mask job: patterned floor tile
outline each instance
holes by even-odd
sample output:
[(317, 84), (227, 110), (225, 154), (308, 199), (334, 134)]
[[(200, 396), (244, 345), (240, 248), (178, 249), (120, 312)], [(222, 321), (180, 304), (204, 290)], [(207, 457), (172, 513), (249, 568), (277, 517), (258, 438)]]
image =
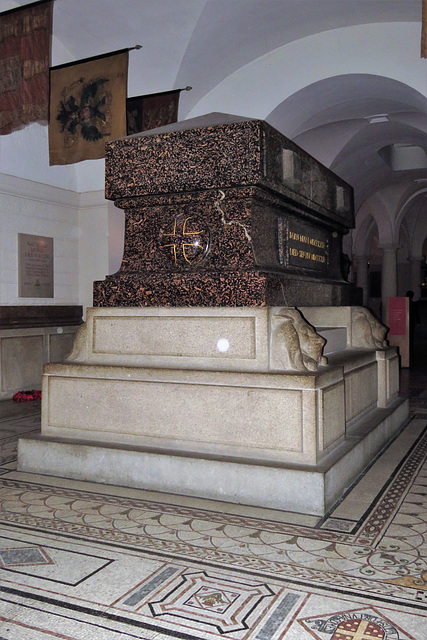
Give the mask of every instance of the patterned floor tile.
[(179, 498), (18, 473), (13, 470), (18, 436), (36, 428), (40, 417), (33, 412), (20, 417), (16, 411), (9, 421), (3, 410), (0, 417), (0, 640), (46, 640), (50, 638), (117, 640), (121, 638), (203, 640), (229, 637), (238, 640), (361, 640), (427, 640), (427, 427), (426, 418), (413, 422), (389, 452), (372, 467), (372, 473), (381, 481), (371, 503), (363, 504), (363, 484), (354, 486), (340, 507), (323, 518), (300, 518), (267, 510), (221, 507), (220, 503)]

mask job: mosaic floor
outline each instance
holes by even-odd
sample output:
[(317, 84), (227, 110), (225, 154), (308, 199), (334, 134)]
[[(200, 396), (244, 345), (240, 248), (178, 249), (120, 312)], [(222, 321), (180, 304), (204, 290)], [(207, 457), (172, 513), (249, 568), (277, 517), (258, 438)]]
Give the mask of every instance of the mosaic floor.
[(403, 380), (405, 391), (411, 398), (412, 420), (326, 518), (271, 511), (21, 473), (16, 471), (16, 443), (19, 435), (40, 429), (40, 403), (17, 404), (10, 401), (0, 402), (0, 640), (68, 640), (171, 639), (204, 640), (222, 638), (265, 640), (427, 640), (427, 378), (420, 375)]

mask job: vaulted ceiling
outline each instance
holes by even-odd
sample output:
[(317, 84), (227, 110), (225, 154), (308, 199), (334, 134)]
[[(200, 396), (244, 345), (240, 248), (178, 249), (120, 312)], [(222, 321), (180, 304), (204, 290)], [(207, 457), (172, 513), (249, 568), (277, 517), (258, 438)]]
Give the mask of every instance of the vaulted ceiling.
[[(181, 94), (180, 119), (217, 111), (265, 119), (355, 187), (357, 209), (374, 195), (389, 189), (397, 189), (395, 217), (399, 215), (397, 208), (419, 196), (424, 199), (427, 182), (427, 60), (420, 58), (421, 0), (54, 0), (53, 65), (141, 44), (142, 50), (130, 52), (128, 96), (159, 92), (191, 85), (193, 90)], [(0, 10), (28, 4), (28, 0), (0, 0)]]

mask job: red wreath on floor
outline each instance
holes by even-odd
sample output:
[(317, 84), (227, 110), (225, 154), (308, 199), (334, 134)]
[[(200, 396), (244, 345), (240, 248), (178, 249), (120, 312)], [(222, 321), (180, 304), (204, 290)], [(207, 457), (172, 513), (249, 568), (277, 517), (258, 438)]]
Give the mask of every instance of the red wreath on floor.
[(41, 400), (41, 390), (29, 390), (27, 391), (20, 391), (13, 395), (13, 400), (17, 402), (24, 402), (37, 400)]

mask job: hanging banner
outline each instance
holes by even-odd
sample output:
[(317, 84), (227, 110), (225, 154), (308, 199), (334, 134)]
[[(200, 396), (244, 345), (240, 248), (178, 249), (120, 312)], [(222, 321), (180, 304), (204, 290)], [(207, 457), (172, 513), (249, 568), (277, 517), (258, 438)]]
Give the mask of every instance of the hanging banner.
[(126, 103), (127, 117), (127, 135), (129, 135), (156, 128), (177, 122), (179, 98), (181, 89), (168, 92), (141, 96), (129, 98)]
[(43, 0), (20, 9), (16, 9), (0, 14), (0, 135), (8, 134), (32, 122), (48, 120), (49, 94), (49, 73), (52, 27), (53, 0)]
[(103, 158), (105, 154), (105, 142), (122, 137), (126, 135), (126, 110), (128, 59), (128, 50), (57, 67), (51, 69), (50, 78), (51, 86), (49, 132), (50, 165), (76, 163), (84, 160)]

